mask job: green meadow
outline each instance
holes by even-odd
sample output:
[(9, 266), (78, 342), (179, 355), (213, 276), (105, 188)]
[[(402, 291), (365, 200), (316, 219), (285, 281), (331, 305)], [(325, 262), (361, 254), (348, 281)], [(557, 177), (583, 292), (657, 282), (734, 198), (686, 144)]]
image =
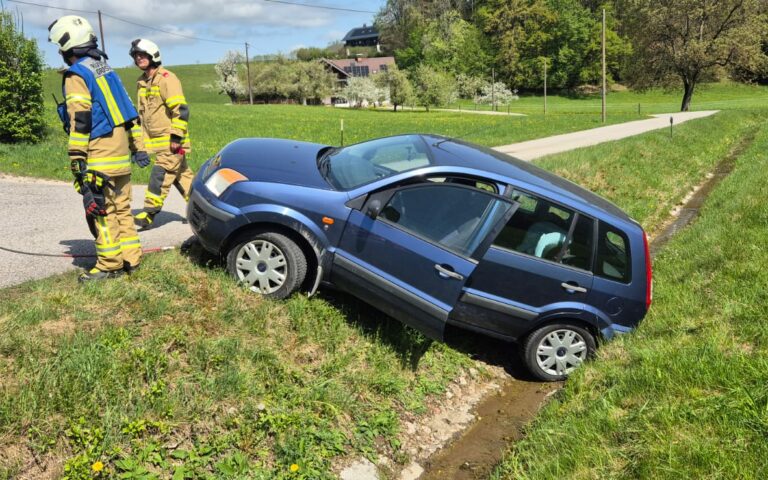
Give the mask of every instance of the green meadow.
[[(400, 447), (404, 421), (428, 414), (433, 401), (445, 395), (447, 387), (472, 368), (485, 375), (482, 363), (472, 360), (485, 346), (453, 346), (429, 341), (416, 332), (349, 297), (326, 290), (311, 299), (298, 295), (281, 302), (265, 300), (236, 285), (217, 262), (195, 253), (166, 252), (147, 256), (138, 274), (97, 285), (76, 286), (75, 272), (0, 290), (0, 478), (48, 476), (54, 478), (232, 478), (283, 479), (335, 478), (334, 464), (344, 458), (389, 456), (397, 469), (412, 460)], [(544, 158), (535, 163), (607, 197), (655, 233), (686, 194), (727, 157), (736, 163), (734, 172), (714, 192), (696, 222), (673, 239), (655, 260), (655, 302), (640, 329), (600, 348), (597, 359), (577, 371), (528, 428), (525, 439), (512, 447), (492, 478), (761, 478), (766, 472), (768, 421), (766, 298), (768, 282), (765, 198), (768, 109), (762, 108), (766, 91), (747, 88), (728, 97), (728, 85), (711, 86), (726, 111), (678, 126), (671, 137), (667, 130)], [(339, 119), (345, 119), (345, 143), (408, 130), (460, 135), (482, 144), (496, 145), (599, 125), (599, 113), (518, 117), (475, 116), (461, 113), (356, 111), (294, 106), (231, 106), (196, 97), (194, 82), (183, 78), (191, 104), (195, 165), (238, 136), (274, 136), (339, 144)], [(64, 137), (51, 116), (50, 134), (40, 145), (0, 145), (0, 172), (67, 180)], [(192, 66), (190, 72), (204, 84), (203, 66)], [(673, 103), (674, 93), (646, 93)], [(754, 99), (745, 110), (743, 99), (756, 92)], [(146, 180), (145, 173), (136, 169), (136, 181)], [(562, 97), (562, 102), (596, 102)], [(629, 110), (624, 120), (638, 118)]]

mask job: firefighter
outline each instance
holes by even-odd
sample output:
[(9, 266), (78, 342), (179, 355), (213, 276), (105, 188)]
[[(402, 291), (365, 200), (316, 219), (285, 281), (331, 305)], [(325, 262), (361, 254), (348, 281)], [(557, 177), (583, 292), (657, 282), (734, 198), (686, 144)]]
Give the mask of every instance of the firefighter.
[(141, 128), (147, 149), (156, 154), (155, 164), (152, 168), (144, 203), (144, 210), (135, 216), (135, 223), (141, 229), (150, 228), (156, 215), (161, 209), (173, 184), (187, 202), (194, 175), (187, 162), (187, 155), (191, 154), (188, 132), (189, 108), (185, 99), (180, 82), (176, 75), (162, 67), (162, 59), (158, 46), (152, 41), (145, 39), (137, 39), (132, 42), (129, 53), (137, 67), (144, 71), (137, 81), (138, 93), (137, 97)]
[(49, 41), (57, 45), (68, 68), (63, 74), (62, 89), (65, 100), (56, 108), (69, 136), (68, 153), (75, 189), (82, 195), (88, 223), (95, 240), (97, 260), (93, 268), (82, 273), (79, 278), (81, 282), (111, 278), (134, 271), (140, 264), (142, 252), (140, 242), (131, 213), (131, 161), (144, 166), (149, 165), (149, 157), (143, 146), (139, 130), (132, 130), (138, 115), (118, 76), (106, 62), (108, 56), (98, 48), (95, 34), (87, 19), (69, 14), (60, 18), (49, 26)]

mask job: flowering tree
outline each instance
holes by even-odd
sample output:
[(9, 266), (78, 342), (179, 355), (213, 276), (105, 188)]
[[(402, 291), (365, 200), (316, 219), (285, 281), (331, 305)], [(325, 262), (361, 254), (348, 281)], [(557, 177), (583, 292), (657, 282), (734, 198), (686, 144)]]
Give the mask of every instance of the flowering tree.
[(215, 66), (215, 70), (218, 76), (216, 81), (214, 87), (218, 92), (227, 94), (234, 104), (238, 98), (244, 96), (247, 90), (240, 77), (241, 66), (244, 59), (243, 55), (236, 51), (228, 51), (225, 55)]
[(341, 96), (347, 99), (350, 104), (356, 107), (361, 107), (364, 103), (371, 104), (386, 99), (387, 94), (382, 89), (378, 88), (373, 80), (368, 77), (350, 77), (347, 84), (341, 91)]
[(492, 85), (490, 83), (483, 86), (481, 90), (481, 94), (474, 99), (476, 103), (492, 105), (494, 108), (500, 105), (507, 105), (513, 101), (520, 99), (516, 94), (517, 91), (511, 91), (501, 82), (497, 82)]

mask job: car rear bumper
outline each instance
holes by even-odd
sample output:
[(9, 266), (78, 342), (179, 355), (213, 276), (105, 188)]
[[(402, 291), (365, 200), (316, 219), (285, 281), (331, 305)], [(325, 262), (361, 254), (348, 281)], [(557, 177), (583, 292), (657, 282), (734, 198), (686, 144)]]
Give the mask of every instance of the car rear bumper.
[(614, 323), (606, 327), (601, 330), (602, 337), (607, 340), (613, 339), (616, 335), (621, 334), (627, 333), (633, 330), (634, 328)]

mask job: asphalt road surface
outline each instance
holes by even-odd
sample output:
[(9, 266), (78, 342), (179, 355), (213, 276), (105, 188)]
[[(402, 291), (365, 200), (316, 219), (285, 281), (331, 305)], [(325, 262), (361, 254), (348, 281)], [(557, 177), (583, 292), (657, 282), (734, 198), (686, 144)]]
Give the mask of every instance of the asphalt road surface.
[[(15, 177), (0, 174), (0, 211), (2, 215), (0, 222), (0, 288), (6, 287), (68, 271), (77, 268), (90, 268), (95, 262), (93, 241), (86, 224), (80, 197), (73, 189), (71, 183)], [(496, 147), (499, 151), (527, 160), (531, 160), (546, 155), (620, 139), (660, 128), (669, 128), (669, 118), (673, 115), (675, 125), (691, 119), (698, 118), (716, 113), (715, 111), (659, 115), (655, 118), (604, 127), (515, 144)], [(186, 221), (186, 205), (178, 193), (172, 188), (163, 210), (155, 219), (154, 228), (139, 233), (144, 250), (177, 247), (193, 234)], [(140, 211), (143, 202), (145, 186), (133, 186), (133, 213)]]

